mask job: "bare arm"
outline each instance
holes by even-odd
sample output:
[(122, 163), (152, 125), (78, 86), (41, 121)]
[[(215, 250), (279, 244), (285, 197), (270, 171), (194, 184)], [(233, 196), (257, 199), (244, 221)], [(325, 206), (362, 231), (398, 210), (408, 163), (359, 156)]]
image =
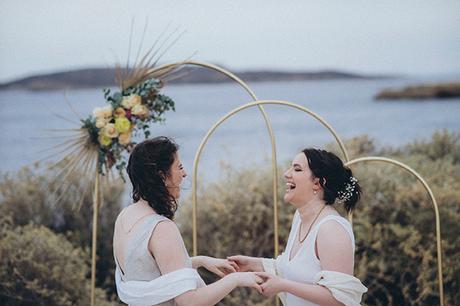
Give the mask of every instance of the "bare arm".
[[(171, 221), (165, 221), (158, 224), (149, 242), (149, 249), (153, 254), (162, 274), (165, 274), (179, 269), (186, 268), (187, 256), (184, 251), (182, 239), (180, 233), (175, 224)], [(218, 281), (210, 285), (186, 292), (174, 299), (179, 306), (186, 305), (199, 306), (213, 305), (217, 303), (237, 286), (247, 286), (260, 287), (256, 282), (257, 278), (254, 274), (248, 273), (233, 273), (224, 277)]]
[(246, 271), (260, 272), (264, 272), (264, 270), (262, 262), (262, 258), (246, 256), (242, 255), (236, 255), (234, 256), (230, 256), (226, 258), (229, 260), (235, 263), (238, 267), (239, 271), (245, 272)]
[[(323, 270), (336, 271), (352, 275), (354, 262), (353, 255), (353, 251), (351, 241), (345, 229), (339, 224), (335, 222), (327, 222), (321, 226), (317, 239), (317, 252)], [(256, 273), (267, 280), (262, 286), (264, 295), (272, 296), (280, 292), (287, 292), (314, 303), (322, 305), (344, 305), (334, 298), (330, 290), (322, 286), (314, 284), (306, 284), (288, 280), (265, 273)]]

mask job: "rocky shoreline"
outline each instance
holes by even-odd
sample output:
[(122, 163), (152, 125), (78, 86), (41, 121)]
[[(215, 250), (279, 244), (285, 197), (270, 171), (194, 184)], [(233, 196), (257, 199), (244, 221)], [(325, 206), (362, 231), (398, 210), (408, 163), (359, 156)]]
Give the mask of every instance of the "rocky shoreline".
[[(115, 87), (115, 70), (110, 68), (90, 68), (88, 69), (73, 70), (33, 76), (0, 84), (0, 90), (52, 90), (73, 89)], [(259, 70), (255, 71), (233, 71), (238, 77), (247, 82), (288, 81), (311, 80), (357, 79), (374, 79), (391, 78), (394, 76), (382, 75), (365, 75), (340, 71), (329, 70), (296, 72), (269, 70)], [(178, 84), (194, 84), (231, 82), (231, 79), (220, 73), (208, 69), (200, 68), (185, 67), (179, 72), (180, 78), (169, 80), (169, 83)]]
[(429, 99), (439, 99), (460, 98), (460, 82), (449, 82), (447, 83), (427, 84), (423, 84), (415, 86), (411, 86), (405, 87), (401, 89), (387, 89), (383, 90), (376, 95), (374, 99), (381, 100), (410, 99), (416, 100)]

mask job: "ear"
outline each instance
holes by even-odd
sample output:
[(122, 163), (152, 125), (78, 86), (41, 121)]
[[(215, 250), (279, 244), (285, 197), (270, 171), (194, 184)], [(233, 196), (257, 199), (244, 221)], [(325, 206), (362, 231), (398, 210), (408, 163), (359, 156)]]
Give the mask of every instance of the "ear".
[(316, 190), (317, 189), (321, 189), (323, 185), (324, 186), (325, 186), (326, 182), (326, 180), (327, 179), (323, 178), (322, 179), (323, 184), (321, 187), (320, 180), (318, 177), (314, 177), (313, 180), (313, 184)]
[(167, 177), (167, 174), (164, 172), (160, 170), (158, 170), (158, 174), (159, 174), (163, 181), (166, 181)]

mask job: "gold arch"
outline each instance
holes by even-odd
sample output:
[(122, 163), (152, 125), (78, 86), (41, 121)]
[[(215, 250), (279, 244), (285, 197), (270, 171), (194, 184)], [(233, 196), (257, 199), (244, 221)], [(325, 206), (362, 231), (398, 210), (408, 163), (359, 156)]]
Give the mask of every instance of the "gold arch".
[[(239, 84), (250, 95), (252, 99), (256, 101), (257, 97), (247, 84), (235, 75), (227, 70), (212, 64), (196, 61), (184, 61), (176, 63), (167, 64), (157, 67), (150, 71), (151, 74), (159, 74), (166, 73), (173, 70), (177, 67), (181, 67), (185, 65), (191, 65), (198, 66), (213, 70), (223, 74)], [(199, 147), (193, 163), (193, 173), (192, 188), (194, 191), (192, 195), (194, 205), (192, 209), (193, 235), (193, 253), (195, 257), (198, 253), (197, 246), (197, 196), (196, 192), (197, 186), (197, 168), (202, 151), (209, 137), (208, 135), (202, 142)], [(273, 130), (269, 118), (262, 105), (257, 105), (264, 119), (270, 138), (272, 153), (272, 165), (275, 165), (272, 169), (273, 177), (278, 177), (277, 168), (276, 144), (274, 135), (273, 134)], [(276, 204), (277, 202), (277, 183), (275, 179), (273, 187), (274, 209), (274, 222), (276, 225), (278, 218), (278, 212)], [(274, 243), (276, 256), (278, 253), (278, 229), (276, 226), (274, 236), (275, 236)]]
[[(278, 100), (260, 100), (251, 102), (236, 108), (225, 115), (209, 129), (207, 133), (203, 139), (197, 152), (195, 158), (193, 170), (193, 181), (192, 185), (193, 201), (194, 210), (196, 211), (197, 202), (196, 197), (197, 192), (196, 187), (198, 164), (200, 156), (204, 147), (211, 136), (218, 127), (225, 121), (237, 113), (248, 108), (268, 104), (282, 105), (291, 107), (307, 113), (316, 119), (328, 129), (332, 133), (340, 148), (345, 158), (345, 165), (350, 166), (357, 163), (362, 162), (380, 161), (396, 165), (404, 169), (416, 177), (422, 184), (427, 191), (432, 201), (435, 210), (436, 226), (437, 253), (438, 269), (438, 278), (440, 298), (440, 305), (444, 306), (444, 295), (442, 274), (442, 252), (441, 239), (440, 220), (438, 206), (436, 200), (432, 191), (424, 179), (414, 170), (408, 166), (398, 161), (392, 159), (381, 157), (364, 157), (350, 160), (346, 149), (341, 139), (332, 127), (320, 116), (306, 108), (297, 104), (291, 102)], [(277, 186), (277, 176), (273, 176), (273, 182), (274, 194), (276, 194)], [(278, 256), (278, 237), (275, 235), (275, 256)], [(196, 236), (194, 236), (194, 255), (197, 255), (197, 243)], [(278, 233), (278, 221), (276, 217), (274, 221), (275, 233)], [(194, 215), (194, 230), (196, 233), (196, 215)], [(276, 208), (277, 199), (273, 205)], [(276, 164), (274, 164), (272, 168), (276, 168)], [(351, 213), (348, 219), (352, 219)]]
[(363, 157), (351, 160), (344, 164), (348, 166), (362, 162), (379, 162), (388, 163), (399, 167), (405, 170), (411, 174), (416, 177), (417, 180), (421, 182), (423, 186), (428, 193), (433, 205), (435, 214), (435, 225), (436, 237), (437, 251), (438, 273), (438, 278), (440, 305), (444, 305), (444, 296), (442, 272), (442, 253), (441, 236), (440, 219), (438, 205), (433, 193), (431, 189), (422, 176), (413, 169), (407, 165), (403, 163), (393, 159), (381, 157), (369, 156), (371, 157)]
[[(297, 104), (291, 102), (278, 100), (260, 100), (248, 103), (236, 108), (225, 115), (214, 124), (208, 131), (202, 141), (196, 154), (193, 167), (192, 188), (193, 211), (197, 211), (197, 178), (198, 164), (204, 147), (211, 136), (218, 127), (225, 121), (237, 113), (243, 110), (256, 106), (260, 106), (268, 104), (282, 105), (291, 107), (302, 111), (310, 115), (317, 120), (329, 130), (333, 135), (336, 141), (337, 141), (346, 161), (349, 160), (348, 154), (342, 141), (333, 128), (320, 116), (306, 108)], [(279, 253), (278, 239), (278, 227), (277, 204), (278, 201), (277, 196), (277, 171), (273, 171), (274, 219), (274, 241), (275, 244), (274, 253), (275, 258)], [(197, 245), (196, 226), (197, 222), (195, 213), (193, 216), (193, 230), (194, 234), (193, 239), (193, 253), (196, 257), (198, 248)], [(272, 158), (272, 168), (277, 170), (276, 158)]]

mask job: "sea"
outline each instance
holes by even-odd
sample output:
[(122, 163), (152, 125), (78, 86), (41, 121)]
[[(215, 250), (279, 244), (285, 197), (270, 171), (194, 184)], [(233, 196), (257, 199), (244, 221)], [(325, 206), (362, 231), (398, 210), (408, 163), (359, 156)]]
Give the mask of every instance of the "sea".
[[(434, 132), (444, 129), (451, 132), (460, 132), (460, 99), (431, 100), (374, 100), (375, 95), (383, 89), (445, 81), (460, 81), (460, 74), (435, 76), (408, 76), (384, 79), (353, 79), (277, 82), (260, 82), (248, 83), (260, 100), (280, 100), (294, 103), (306, 108), (329, 124), (343, 140), (365, 135), (374, 140), (377, 146), (399, 146), (418, 140), (429, 140)], [(81, 125), (80, 119), (86, 118), (95, 107), (105, 105), (102, 89), (84, 89), (61, 91), (0, 91), (0, 173), (12, 175), (24, 166), (31, 166), (50, 155), (55, 155), (49, 161), (57, 158), (55, 146), (64, 141), (56, 130), (69, 129), (78, 129)], [(174, 138), (180, 146), (180, 158), (190, 174), (197, 149), (207, 133), (222, 117), (243, 105), (253, 101), (246, 91), (236, 83), (167, 85), (162, 92), (175, 100), (176, 110), (165, 113), (165, 122), (153, 124), (151, 128), (151, 136), (164, 135)], [(204, 148), (198, 168), (198, 177), (201, 182), (216, 181), (225, 175), (226, 167), (271, 167), (271, 148), (269, 134), (260, 111), (257, 107), (251, 107), (235, 113), (221, 124), (212, 135)], [(334, 137), (326, 127), (311, 115), (294, 108), (283, 105), (264, 105), (275, 134), (278, 165), (284, 165), (305, 147), (316, 147), (321, 148), (330, 143), (335, 143)]]

